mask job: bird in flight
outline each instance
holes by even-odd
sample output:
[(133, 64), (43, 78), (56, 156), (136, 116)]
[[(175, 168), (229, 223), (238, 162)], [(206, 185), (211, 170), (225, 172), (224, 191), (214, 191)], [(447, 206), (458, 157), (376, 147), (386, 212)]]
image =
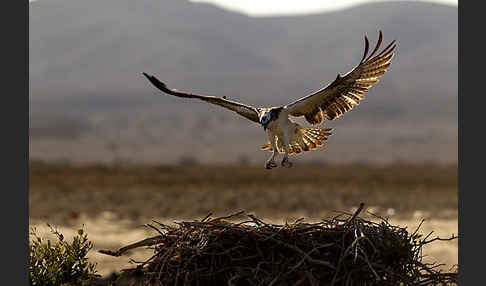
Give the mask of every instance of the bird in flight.
[(319, 128), (305, 127), (292, 121), (288, 116), (305, 117), (306, 121), (312, 125), (320, 125), (324, 119), (333, 120), (339, 117), (360, 103), (371, 86), (378, 82), (378, 78), (385, 74), (390, 65), (396, 45), (394, 40), (386, 47), (382, 51), (378, 52), (382, 42), (382, 33), (380, 30), (377, 44), (369, 56), (369, 41), (365, 35), (365, 51), (360, 63), (352, 70), (344, 75), (338, 74), (335, 80), (323, 88), (284, 106), (272, 107), (256, 107), (244, 104), (222, 97), (208, 96), (185, 92), (169, 88), (154, 76), (143, 73), (154, 86), (165, 93), (178, 97), (199, 99), (228, 109), (237, 113), (252, 121), (261, 124), (268, 136), (268, 140), (260, 149), (272, 151), (271, 157), (265, 162), (265, 169), (271, 169), (276, 167), (275, 158), (278, 153), (284, 153), (281, 165), (289, 168), (293, 165), (289, 160), (289, 154), (299, 154), (303, 151), (310, 151), (322, 146), (331, 134), (332, 128)]

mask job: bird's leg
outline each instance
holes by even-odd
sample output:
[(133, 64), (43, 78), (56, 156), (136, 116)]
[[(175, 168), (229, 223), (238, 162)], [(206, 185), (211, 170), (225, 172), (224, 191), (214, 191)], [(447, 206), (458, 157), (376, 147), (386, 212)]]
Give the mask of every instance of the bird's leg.
[(265, 164), (265, 169), (271, 169), (277, 167), (277, 165), (274, 160), (276, 155), (277, 155), (278, 151), (276, 144), (275, 136), (268, 135), (269, 139), (269, 140), (271, 143), (273, 150), (273, 152), (271, 156), (267, 161)]
[(284, 141), (285, 151), (284, 157), (281, 163), (282, 166), (285, 167), (289, 168), (292, 167), (293, 163), (289, 161), (288, 154), (289, 150), (289, 146), (290, 142), (288, 133), (285, 133), (283, 137), (284, 137)]
[(265, 165), (266, 170), (267, 169), (271, 169), (277, 167), (277, 164), (276, 164), (274, 159), (276, 155), (279, 152), (275, 150), (277, 149), (274, 149), (273, 153), (269, 159), (267, 161)]
[(286, 145), (284, 157), (281, 163), (282, 166), (285, 167), (289, 168), (293, 166), (293, 163), (289, 161), (288, 152), (289, 148), (288, 145)]

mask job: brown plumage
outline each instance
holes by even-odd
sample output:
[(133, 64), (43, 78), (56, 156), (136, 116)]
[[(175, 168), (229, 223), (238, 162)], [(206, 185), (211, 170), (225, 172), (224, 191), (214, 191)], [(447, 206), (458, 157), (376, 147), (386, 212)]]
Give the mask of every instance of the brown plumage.
[(298, 100), (284, 107), (289, 110), (289, 115), (296, 116), (304, 116), (309, 123), (314, 125), (321, 124), (323, 120), (323, 114), (326, 119), (331, 120), (338, 118), (343, 114), (359, 104), (364, 97), (364, 95), (372, 85), (378, 82), (378, 78), (382, 76), (390, 65), (394, 54), (393, 52), (396, 46), (395, 41), (393, 41), (384, 49), (379, 53), (375, 55), (382, 43), (382, 32), (380, 31), (378, 41), (372, 53), (368, 55), (369, 47), (369, 41), (365, 35), (365, 51), (362, 60), (353, 70), (344, 76), (338, 74), (335, 80), (326, 87), (312, 94)]
[(201, 95), (169, 88), (155, 77), (144, 73), (145, 77), (156, 87), (165, 93), (179, 97), (197, 99), (223, 107), (239, 114), (252, 121), (260, 124), (266, 131), (269, 141), (260, 149), (274, 151), (272, 155), (266, 163), (265, 168), (270, 169), (276, 167), (275, 158), (277, 153), (285, 153), (281, 165), (289, 168), (293, 165), (288, 159), (288, 154), (298, 154), (321, 147), (330, 135), (331, 128), (306, 128), (292, 121), (289, 117), (294, 116), (299, 117), (303, 115), (309, 124), (316, 125), (321, 124), (324, 119), (332, 120), (338, 118), (343, 114), (359, 104), (364, 97), (369, 88), (378, 82), (378, 78), (384, 75), (391, 63), (396, 45), (394, 40), (389, 45), (379, 52), (383, 38), (380, 30), (377, 44), (369, 55), (369, 41), (365, 35), (365, 51), (359, 64), (351, 71), (342, 77), (339, 73), (335, 80), (326, 87), (285, 106), (271, 107), (255, 107), (230, 100), (225, 96), (221, 97)]
[[(310, 151), (319, 147), (323, 146), (324, 143), (332, 133), (330, 132), (333, 128), (308, 128), (297, 125), (294, 131), (294, 133), (291, 137), (289, 147), (289, 154), (301, 154), (299, 153)], [(277, 139), (277, 147), (279, 153), (285, 153), (285, 148), (282, 143), (282, 141)], [(259, 148), (262, 150), (274, 151), (269, 140), (264, 145)]]
[(167, 87), (165, 83), (161, 82), (154, 76), (143, 73), (144, 76), (156, 87), (165, 93), (179, 97), (188, 98), (194, 98), (202, 100), (209, 103), (221, 106), (237, 113), (247, 118), (248, 119), (258, 123), (260, 114), (260, 109), (234, 101), (230, 100), (225, 96), (221, 97), (201, 95), (180, 91), (176, 89), (171, 89)]

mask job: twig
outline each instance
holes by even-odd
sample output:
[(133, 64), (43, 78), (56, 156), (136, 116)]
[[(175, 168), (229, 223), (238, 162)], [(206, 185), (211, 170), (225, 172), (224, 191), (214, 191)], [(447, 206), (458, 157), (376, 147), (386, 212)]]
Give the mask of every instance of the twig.
[(98, 250), (100, 253), (113, 256), (121, 256), (121, 255), (129, 250), (145, 246), (150, 246), (155, 245), (161, 243), (165, 241), (165, 237), (159, 236), (153, 236), (155, 237), (148, 238), (132, 244), (126, 246), (121, 248), (116, 251), (106, 250)]
[(348, 220), (344, 226), (348, 226), (352, 223), (353, 223), (356, 218), (363, 209), (365, 204), (362, 202), (361, 202), (359, 207), (355, 212), (352, 217)]

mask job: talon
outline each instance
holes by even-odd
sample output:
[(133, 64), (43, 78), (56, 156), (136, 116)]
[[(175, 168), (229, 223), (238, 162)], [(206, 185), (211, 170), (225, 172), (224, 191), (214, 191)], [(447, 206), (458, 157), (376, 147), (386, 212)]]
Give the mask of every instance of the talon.
[(277, 164), (275, 162), (271, 161), (269, 163), (268, 161), (265, 165), (265, 169), (271, 169), (277, 167)]
[(287, 159), (289, 158), (284, 158), (282, 161), (281, 165), (284, 167), (291, 168), (293, 165), (294, 164)]

